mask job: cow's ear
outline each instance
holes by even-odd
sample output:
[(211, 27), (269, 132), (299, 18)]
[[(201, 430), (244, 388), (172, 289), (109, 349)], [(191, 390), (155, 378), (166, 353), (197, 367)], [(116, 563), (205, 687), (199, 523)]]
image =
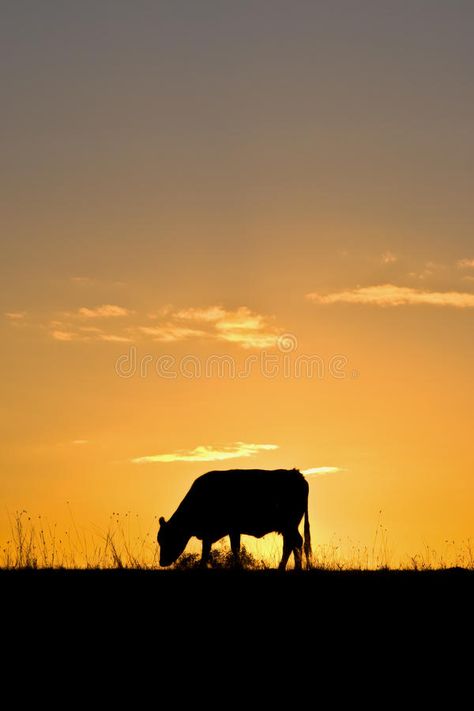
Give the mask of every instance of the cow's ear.
[(160, 526), (163, 526), (166, 522), (163, 516), (162, 516), (159, 518), (159, 522)]

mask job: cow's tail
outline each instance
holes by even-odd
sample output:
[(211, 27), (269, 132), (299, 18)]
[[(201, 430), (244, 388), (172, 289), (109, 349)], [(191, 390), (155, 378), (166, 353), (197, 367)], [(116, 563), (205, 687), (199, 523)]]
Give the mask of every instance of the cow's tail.
[(312, 557), (311, 540), (309, 519), (308, 510), (308, 497), (306, 503), (306, 507), (304, 517), (304, 550), (306, 561), (306, 567), (309, 568), (311, 567)]

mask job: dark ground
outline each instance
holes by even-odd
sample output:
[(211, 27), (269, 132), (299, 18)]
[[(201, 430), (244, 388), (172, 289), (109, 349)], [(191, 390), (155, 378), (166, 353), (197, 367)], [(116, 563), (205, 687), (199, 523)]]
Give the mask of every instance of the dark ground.
[(472, 616), (474, 597), (474, 571), (455, 569), (432, 571), (305, 571), (301, 572), (209, 570), (161, 571), (121, 570), (0, 570), (0, 587), (3, 610), (9, 610), (9, 616), (30, 620), (32, 626), (47, 622), (52, 626), (63, 620), (69, 625), (94, 623), (113, 629), (118, 617), (124, 629), (138, 621), (148, 626), (172, 624), (175, 628), (201, 628), (221, 630), (221, 624), (241, 630), (241, 625), (278, 626), (297, 630), (303, 623), (305, 628), (321, 631), (326, 626), (351, 626), (375, 629), (380, 625), (396, 625), (397, 620), (411, 621), (418, 626), (433, 620), (441, 624), (457, 619), (467, 624)]
[[(21, 683), (14, 682), (19, 699), (27, 689), (59, 690), (69, 706), (79, 692), (93, 686), (91, 698), (96, 699), (97, 684), (103, 689), (108, 706), (112, 696), (122, 702), (123, 688), (132, 687), (133, 707), (142, 707), (163, 692), (180, 699), (187, 693), (207, 701), (215, 696), (220, 706), (236, 705), (236, 694), (263, 694), (262, 706), (268, 706), (268, 694), (281, 695), (280, 688), (301, 696), (300, 703), (316, 705), (321, 687), (329, 692), (333, 703), (340, 705), (344, 694), (365, 704), (377, 684), (384, 688), (377, 702), (383, 708), (391, 701), (395, 689), (412, 700), (414, 686), (423, 693), (441, 683), (452, 685), (447, 669), (454, 666), (454, 687), (461, 688), (471, 675), (462, 668), (469, 659), (473, 629), (474, 571), (454, 569), (441, 571), (303, 572), (208, 570), (164, 571), (115, 570), (24, 570), (0, 572), (2, 646), (11, 669), (3, 667), (4, 685), (21, 671)], [(225, 686), (224, 696), (217, 694), (217, 686)]]

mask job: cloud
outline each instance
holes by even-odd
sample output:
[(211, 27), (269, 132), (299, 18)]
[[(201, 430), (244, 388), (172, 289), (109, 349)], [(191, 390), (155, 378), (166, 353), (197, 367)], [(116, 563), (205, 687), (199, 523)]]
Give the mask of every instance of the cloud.
[(76, 284), (81, 285), (90, 285), (95, 282), (93, 281), (95, 280), (90, 277), (86, 276), (72, 276), (71, 278), (70, 276), (70, 281)]
[(176, 318), (188, 320), (192, 320), (208, 322), (214, 322), (225, 318), (228, 312), (220, 306), (212, 306), (205, 308), (193, 308), (183, 309), (175, 313)]
[(78, 337), (74, 332), (61, 330), (53, 330), (51, 333), (52, 338), (59, 341), (70, 341), (74, 340)]
[(381, 259), (382, 264), (390, 264), (394, 263), (398, 261), (398, 257), (390, 251), (388, 250), (382, 254)]
[(22, 311), (20, 312), (5, 312), (4, 315), (8, 320), (13, 321), (20, 321), (24, 319), (26, 315), (26, 311)]
[(376, 286), (360, 287), (352, 290), (337, 292), (325, 295), (314, 293), (307, 294), (307, 298), (316, 303), (327, 304), (345, 303), (350, 304), (360, 304), (382, 306), (423, 305), (446, 306), (458, 308), (474, 308), (474, 294), (466, 292), (442, 292), (430, 291), (407, 287), (401, 287), (391, 284), (385, 284)]
[(131, 342), (131, 339), (125, 336), (122, 336), (114, 334), (99, 334), (97, 337), (98, 340), (106, 342), (118, 342), (120, 343)]
[(63, 327), (54, 329), (50, 333), (53, 339), (60, 341), (73, 341), (88, 342), (95, 341), (125, 343), (131, 342), (130, 338), (124, 335), (112, 334), (108, 334), (101, 331), (101, 329), (92, 328), (80, 328), (78, 332), (73, 330), (69, 330), (68, 325), (63, 325)]
[(246, 349), (255, 348), (260, 349), (274, 347), (276, 344), (278, 338), (278, 334), (272, 333), (268, 333), (248, 332), (240, 330), (226, 330), (226, 331), (218, 335), (218, 339), (237, 344)]
[(166, 304), (159, 308), (157, 312), (151, 312), (146, 315), (150, 319), (155, 320), (158, 318), (168, 316), (173, 312), (174, 308), (172, 304)]
[(457, 261), (457, 267), (462, 269), (467, 268), (474, 268), (474, 258), (465, 258)]
[(440, 273), (445, 272), (448, 268), (446, 264), (439, 263), (432, 261), (427, 261), (423, 266), (420, 271), (410, 271), (407, 275), (411, 278), (415, 278), (421, 280), (429, 279), (431, 277), (435, 275), (439, 275)]
[(250, 457), (262, 451), (269, 451), (278, 449), (278, 445), (272, 444), (258, 444), (239, 442), (219, 448), (206, 445), (202, 445), (190, 450), (180, 450), (169, 453), (138, 457), (131, 460), (135, 464), (148, 463), (195, 462), (220, 461), (237, 458)]
[(84, 445), (89, 443), (89, 440), (83, 439), (77, 439), (72, 441), (72, 444), (77, 446)]
[(138, 329), (144, 334), (150, 336), (156, 341), (169, 342), (179, 341), (187, 339), (191, 337), (195, 337), (206, 336), (205, 332), (200, 330), (182, 327), (170, 323), (160, 326), (143, 326)]
[(122, 317), (130, 315), (133, 312), (118, 305), (106, 304), (92, 308), (83, 307), (78, 310), (79, 317), (87, 318), (99, 318)]
[(220, 331), (233, 331), (237, 330), (244, 331), (260, 331), (266, 327), (266, 318), (258, 314), (253, 313), (246, 307), (241, 307), (236, 310), (227, 312), (216, 322), (216, 328)]
[(341, 472), (346, 470), (339, 467), (331, 466), (323, 466), (319, 467), (315, 467), (306, 469), (300, 472), (306, 476), (321, 476)]
[[(104, 304), (93, 307), (82, 307), (74, 311), (63, 311), (50, 314), (50, 320), (41, 327), (49, 329), (51, 337), (56, 340), (94, 343), (101, 342), (127, 343), (146, 339), (166, 343), (203, 339), (216, 342), (226, 342), (247, 349), (259, 349), (275, 347), (283, 329), (276, 326), (274, 316), (263, 315), (255, 312), (246, 306), (226, 310), (222, 305), (212, 305), (205, 307), (193, 307), (177, 309), (167, 304), (153, 313), (143, 312), (151, 320), (141, 324), (134, 319), (120, 320), (132, 316), (135, 312), (116, 304)], [(13, 314), (9, 314), (10, 320), (14, 320)], [(108, 332), (108, 321), (112, 332)]]
[(180, 320), (187, 320), (200, 322), (203, 326), (208, 328), (207, 336), (220, 340), (236, 344), (244, 348), (263, 348), (275, 346), (280, 330), (274, 326), (272, 317), (264, 316), (251, 311), (248, 307), (242, 306), (233, 310), (227, 310), (217, 304), (206, 308), (192, 308), (180, 310), (173, 315)]

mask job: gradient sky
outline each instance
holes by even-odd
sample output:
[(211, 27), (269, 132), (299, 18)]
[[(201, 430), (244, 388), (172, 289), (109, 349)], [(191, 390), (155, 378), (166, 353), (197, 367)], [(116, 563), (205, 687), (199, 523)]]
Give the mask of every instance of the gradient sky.
[[(113, 511), (136, 511), (147, 525), (155, 515), (170, 515), (196, 476), (212, 468), (249, 467), (335, 468), (310, 478), (313, 537), (321, 544), (339, 538), (369, 546), (382, 519), (396, 556), (472, 537), (473, 480), (474, 244), (473, 235), (474, 5), (466, 0), (353, 1), (153, 2), (152, 1), (2, 2), (0, 29), (1, 113), (1, 320), (2, 350), (0, 534), (7, 535), (9, 513), (23, 508), (61, 522), (67, 500), (84, 526), (104, 520)], [(240, 368), (249, 355), (274, 354), (282, 365), (285, 342), (294, 348), (285, 355), (293, 371), (268, 378), (257, 365), (248, 377), (161, 377), (153, 368), (159, 355), (192, 356), (203, 365), (211, 354), (228, 354)], [(147, 376), (118, 377), (117, 359), (131, 350), (154, 359)], [(317, 354), (326, 368), (323, 377), (295, 377), (294, 358)], [(346, 357), (343, 379), (329, 372), (334, 355)]]

